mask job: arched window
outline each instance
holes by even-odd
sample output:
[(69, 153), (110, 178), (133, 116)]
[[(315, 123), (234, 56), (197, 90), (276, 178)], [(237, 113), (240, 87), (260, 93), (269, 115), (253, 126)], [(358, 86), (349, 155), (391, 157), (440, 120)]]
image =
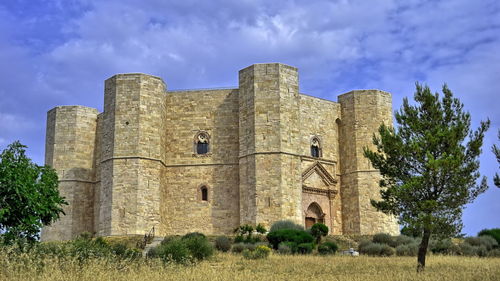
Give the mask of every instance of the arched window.
[(316, 137), (314, 137), (311, 141), (311, 156), (314, 157), (321, 157), (321, 147), (319, 139)]
[(210, 143), (209, 141), (209, 137), (208, 133), (204, 132), (201, 132), (197, 134), (195, 138), (195, 145), (196, 153), (199, 154), (207, 154), (209, 151), (209, 147)]
[(200, 189), (201, 193), (201, 200), (204, 201), (208, 201), (208, 188), (206, 186), (202, 186)]

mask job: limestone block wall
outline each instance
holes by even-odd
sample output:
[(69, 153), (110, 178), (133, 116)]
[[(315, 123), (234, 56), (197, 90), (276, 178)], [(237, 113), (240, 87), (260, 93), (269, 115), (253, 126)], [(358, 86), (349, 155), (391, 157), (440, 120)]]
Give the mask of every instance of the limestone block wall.
[[(315, 183), (307, 183), (307, 185), (312, 187), (336, 190), (338, 193), (332, 199), (325, 195), (311, 194), (303, 194), (302, 214), (304, 214), (311, 203), (315, 202), (319, 204), (323, 211), (327, 214), (325, 217), (325, 223), (330, 229), (330, 233), (337, 234), (342, 234), (342, 209), (339, 178), (340, 174), (339, 135), (339, 126), (337, 121), (340, 117), (340, 104), (338, 103), (302, 94), (300, 97), (300, 117), (301, 139), (300, 152), (302, 156), (301, 170), (303, 171), (312, 165), (315, 161), (319, 161), (326, 170), (338, 181), (336, 185), (328, 187), (324, 186), (319, 177)], [(313, 137), (317, 137), (320, 141), (321, 149), (321, 157), (317, 158), (311, 157), (311, 142)]]
[[(282, 219), (291, 219), (301, 223), (301, 184), (300, 172), (290, 167), (300, 167), (300, 158), (297, 153), (300, 141), (298, 77), (297, 69), (283, 64), (256, 64), (239, 71), (239, 110), (240, 188), (240, 223), (244, 223), (269, 225), (273, 222)], [(291, 200), (282, 200), (286, 197)]]
[(43, 228), (40, 238), (45, 241), (56, 240), (65, 240), (72, 239), (80, 233), (85, 231), (92, 232), (94, 228), (94, 195), (93, 191), (95, 181), (94, 164), (94, 145), (96, 137), (97, 109), (80, 106), (61, 106), (48, 111), (47, 118), (46, 153), (45, 162), (56, 170), (59, 176), (59, 192), (69, 204), (64, 207), (65, 214), (51, 226)]
[(142, 74), (118, 74), (105, 81), (105, 100), (103, 118), (102, 150), (101, 161), (100, 220), (98, 234), (105, 235), (143, 234), (153, 227), (160, 225), (160, 188), (162, 184), (161, 172), (165, 157), (164, 143), (166, 134), (164, 124), (165, 116), (166, 86), (160, 78)]
[(347, 93), (338, 97), (341, 105), (341, 132), (340, 136), (341, 162), (341, 195), (343, 199), (343, 209), (344, 233), (374, 234), (380, 232), (398, 234), (398, 226), (394, 218), (385, 215), (371, 206), (370, 200), (379, 198), (379, 187), (378, 182), (380, 178), (378, 171), (373, 168), (368, 159), (363, 156), (363, 147), (369, 147), (373, 148), (372, 137), (377, 131), (381, 123), (392, 124), (392, 102), (390, 93), (377, 90), (360, 90)]
[[(238, 157), (238, 89), (226, 89), (222, 90), (179, 91), (167, 92), (166, 101), (166, 140), (165, 144), (166, 158), (166, 165), (164, 175), (166, 182), (162, 187), (161, 208), (162, 233), (169, 234), (181, 234), (194, 231), (215, 234), (230, 234), (239, 224), (239, 180)], [(209, 134), (209, 154), (199, 155), (195, 154), (195, 138), (198, 133), (203, 131)], [(201, 200), (201, 186), (206, 186), (208, 190), (208, 201)]]

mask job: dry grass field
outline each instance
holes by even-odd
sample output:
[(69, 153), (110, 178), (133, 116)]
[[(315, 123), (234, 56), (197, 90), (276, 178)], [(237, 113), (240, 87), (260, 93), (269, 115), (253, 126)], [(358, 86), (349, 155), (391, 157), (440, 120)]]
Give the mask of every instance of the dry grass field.
[(0, 280), (58, 280), (62, 281), (77, 280), (146, 280), (151, 281), (162, 280), (243, 280), (247, 281), (260, 280), (367, 280), (371, 281), (386, 280), (480, 280), (500, 280), (500, 258), (484, 258), (445, 256), (429, 256), (426, 271), (420, 274), (415, 273), (416, 263), (416, 258), (411, 257), (365, 257), (332, 256), (328, 257), (318, 256), (286, 256), (274, 254), (265, 260), (245, 260), (241, 255), (227, 254), (218, 254), (209, 260), (191, 266), (173, 265), (164, 265), (156, 260), (125, 262), (119, 263), (100, 260), (93, 260), (83, 265), (75, 261), (40, 260), (34, 261), (32, 257), (17, 258), (0, 253)]

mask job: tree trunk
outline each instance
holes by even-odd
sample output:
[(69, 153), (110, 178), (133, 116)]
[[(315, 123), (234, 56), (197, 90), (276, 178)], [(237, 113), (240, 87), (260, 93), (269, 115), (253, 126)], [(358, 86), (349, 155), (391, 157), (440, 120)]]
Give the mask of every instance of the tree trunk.
[(418, 255), (418, 260), (417, 272), (420, 272), (424, 270), (425, 266), (426, 255), (430, 238), (431, 232), (429, 229), (425, 228), (424, 229), (422, 240), (419, 246)]

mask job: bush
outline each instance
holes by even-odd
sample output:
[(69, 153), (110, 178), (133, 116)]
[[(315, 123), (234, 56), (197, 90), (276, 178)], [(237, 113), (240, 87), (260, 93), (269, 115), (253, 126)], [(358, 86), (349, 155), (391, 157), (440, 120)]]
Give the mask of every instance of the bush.
[(247, 259), (263, 259), (268, 257), (271, 251), (271, 250), (269, 247), (262, 245), (255, 247), (255, 250), (252, 251), (248, 249), (246, 249), (242, 252), (243, 256)]
[(416, 244), (416, 239), (412, 237), (404, 235), (400, 235), (392, 238), (393, 242), (391, 245), (393, 247), (397, 247), (401, 245), (405, 245)]
[(157, 247), (150, 250), (147, 254), (148, 257), (156, 257), (161, 258), (165, 262), (172, 262), (184, 264), (198, 260), (198, 261), (203, 260), (213, 255), (214, 248), (204, 235), (198, 235), (188, 235), (181, 238), (172, 238), (165, 240)]
[(322, 237), (327, 235), (329, 230), (327, 226), (324, 224), (320, 223), (316, 223), (311, 227), (310, 232), (310, 234), (314, 237), (316, 238), (316, 243), (319, 244), (321, 240), (321, 236)]
[(262, 224), (258, 224), (255, 229), (258, 233), (263, 234), (264, 234), (268, 231), (267, 230)]
[(489, 257), (499, 257), (500, 259), (500, 249), (492, 249), (494, 250), (489, 251), (487, 255)]
[(380, 252), (380, 256), (393, 256), (395, 253), (395, 249), (386, 244), (382, 244), (382, 247)]
[(203, 233), (195, 232), (190, 232), (192, 233), (188, 233), (183, 236), (182, 235), (182, 239), (189, 239), (195, 237), (199, 237), (207, 239), (206, 238), (206, 237)]
[(485, 229), (481, 230), (478, 234), (478, 236), (490, 236), (496, 240), (498, 245), (500, 245), (500, 228), (496, 228), (492, 229)]
[(359, 249), (359, 253), (366, 254), (372, 256), (391, 256), (395, 254), (395, 249), (386, 244), (375, 243), (371, 242), (372, 243), (367, 243), (365, 242)]
[[(235, 253), (241, 253), (245, 250), (246, 250), (254, 251), (258, 244), (262, 244), (260, 243), (255, 244), (249, 243), (237, 243), (232, 246), (232, 252)], [(266, 244), (265, 242), (264, 244)]]
[(497, 241), (492, 237), (488, 235), (482, 235), (484, 236), (474, 237), (466, 237), (464, 241), (464, 243), (468, 243), (472, 246), (476, 246), (478, 247), (483, 246), (488, 250), (492, 250), (492, 249), (497, 247), (498, 245)]
[(234, 244), (232, 247), (232, 252), (235, 253), (239, 253), (243, 252), (246, 248), (244, 243), (239, 242), (239, 243)]
[(96, 258), (109, 257), (113, 254), (110, 245), (101, 237), (93, 239), (85, 235), (78, 238), (70, 242), (68, 246), (70, 255), (77, 258), (81, 262), (87, 261), (92, 258)]
[(358, 245), (358, 252), (362, 254), (367, 254), (367, 250), (365, 249), (370, 245), (374, 243), (369, 240), (365, 239), (363, 240), (361, 240)]
[(297, 245), (297, 253), (302, 254), (308, 254), (312, 253), (312, 251), (314, 247), (313, 243), (301, 243)]
[(207, 240), (205, 236), (192, 236), (188, 238), (183, 238), (182, 240), (186, 246), (189, 251), (189, 252), (193, 258), (199, 261), (203, 260), (213, 255), (214, 249), (211, 243)]
[(418, 252), (419, 246), (417, 243), (413, 243), (411, 244), (402, 244), (396, 247), (395, 251), (397, 256), (417, 256)]
[(151, 257), (157, 257), (162, 259), (166, 263), (172, 262), (184, 264), (192, 261), (192, 257), (188, 248), (182, 239), (173, 239), (166, 243), (159, 246), (154, 250), (149, 253)]
[(216, 238), (215, 242), (215, 246), (217, 250), (224, 252), (228, 252), (231, 248), (231, 242), (229, 238), (225, 236), (220, 236)]
[(300, 230), (304, 230), (304, 227), (301, 225), (297, 224), (290, 220), (280, 220), (282, 221), (278, 221), (273, 224), (270, 229), (269, 232), (274, 232), (280, 230), (287, 229)]
[(279, 254), (291, 254), (295, 251), (293, 250), (296, 246), (295, 243), (291, 242), (284, 242), (280, 243), (277, 250)]
[(373, 242), (374, 243), (390, 245), (394, 245), (394, 241), (392, 236), (388, 234), (384, 233), (379, 233), (374, 235), (372, 240)]
[(324, 242), (318, 246), (318, 252), (322, 255), (326, 255), (335, 254), (335, 253), (338, 249), (338, 245), (333, 242)]
[(243, 243), (245, 239), (244, 238), (242, 235), (237, 235), (234, 240), (235, 243)]
[(304, 243), (311, 243), (315, 240), (310, 234), (302, 230), (290, 229), (280, 229), (282, 230), (273, 231), (267, 234), (267, 239), (274, 249), (278, 249), (278, 245), (283, 242), (293, 242), (298, 245)]
[(448, 255), (460, 253), (460, 249), (448, 238), (444, 239), (437, 240), (435, 239), (431, 239), (429, 243), (429, 248), (433, 254), (446, 254)]

